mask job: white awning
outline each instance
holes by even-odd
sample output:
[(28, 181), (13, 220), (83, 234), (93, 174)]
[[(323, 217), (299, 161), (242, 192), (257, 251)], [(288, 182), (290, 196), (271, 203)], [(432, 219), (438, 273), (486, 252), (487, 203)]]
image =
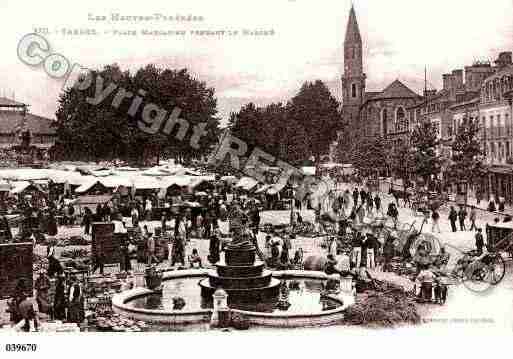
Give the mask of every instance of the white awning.
[(89, 181), (88, 182), (81, 185), (74, 191), (77, 193), (82, 193), (86, 192), (98, 183), (102, 184), (101, 183), (98, 179), (94, 179)]
[(250, 177), (244, 177), (239, 180), (235, 187), (241, 188), (248, 191), (255, 187), (258, 183), (256, 180)]
[(286, 181), (282, 181), (270, 186), (270, 187), (267, 191), (268, 194), (273, 195), (277, 194), (278, 193), (283, 190), (287, 183)]

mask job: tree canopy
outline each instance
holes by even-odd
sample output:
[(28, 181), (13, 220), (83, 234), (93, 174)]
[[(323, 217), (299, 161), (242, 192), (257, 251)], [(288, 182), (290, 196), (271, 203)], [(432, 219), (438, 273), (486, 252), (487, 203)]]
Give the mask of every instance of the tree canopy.
[(438, 147), (440, 143), (438, 135), (438, 127), (435, 122), (427, 121), (422, 121), (413, 131), (411, 137), (411, 145), (413, 151), (412, 172), (423, 179), (423, 181), (427, 184), (431, 183), (432, 176), (438, 176), (441, 170), (441, 159), (438, 151)]
[[(180, 159), (193, 155), (198, 157), (207, 153), (212, 145), (216, 143), (219, 132), (219, 120), (216, 116), (217, 112), (213, 88), (209, 88), (205, 83), (195, 79), (187, 70), (161, 69), (151, 64), (132, 73), (121, 70), (117, 64), (105, 66), (102, 70), (93, 70), (88, 77), (92, 79), (91, 85), (83, 90), (79, 85), (64, 89), (59, 98), (59, 106), (56, 113), (57, 141), (57, 156), (63, 159), (108, 159), (119, 158), (134, 162), (141, 162), (150, 156), (165, 154)], [(150, 112), (153, 119), (161, 112), (167, 112), (163, 125), (174, 110), (179, 109), (179, 116), (188, 123), (185, 137), (179, 140), (176, 135), (181, 126), (176, 125), (168, 135), (159, 130), (152, 134), (141, 130), (138, 124), (143, 118), (143, 114), (146, 104), (155, 104)], [(206, 134), (201, 137), (198, 148), (192, 148), (190, 144), (194, 126), (206, 122)], [(91, 101), (102, 89), (106, 89), (106, 97), (99, 103)], [(121, 90), (131, 93), (131, 97), (127, 98), (119, 97)], [(143, 102), (134, 110), (137, 99)], [(114, 91), (107, 91), (112, 83)], [(85, 82), (85, 75), (80, 80)]]
[(313, 156), (318, 160), (321, 155), (328, 153), (330, 143), (336, 139), (336, 134), (340, 121), (340, 115), (338, 111), (338, 103), (324, 83), (318, 80), (304, 83), (297, 94), (286, 104), (280, 103), (273, 103), (263, 107), (259, 107), (252, 103), (244, 105), (239, 112), (231, 114), (229, 125), (232, 134), (247, 143), (249, 148), (257, 147), (273, 155), (293, 163), (297, 163), (302, 160), (308, 159)]
[(484, 173), (483, 161), (483, 154), (478, 136), (479, 128), (478, 122), (465, 118), (459, 127), (452, 145), (452, 160), (449, 173), (451, 179), (458, 181), (465, 181), (473, 185)]

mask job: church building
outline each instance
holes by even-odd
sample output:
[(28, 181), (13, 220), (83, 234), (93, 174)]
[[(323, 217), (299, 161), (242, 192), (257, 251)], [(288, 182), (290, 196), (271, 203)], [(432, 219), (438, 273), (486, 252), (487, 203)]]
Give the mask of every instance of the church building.
[(363, 70), (363, 44), (354, 8), (351, 6), (344, 42), (344, 72), (341, 79), (342, 85), (342, 115), (346, 130), (343, 135), (355, 141), (365, 136), (370, 137), (380, 136), (392, 141), (398, 141), (407, 136), (409, 127), (407, 109), (422, 100), (423, 98), (397, 79), (380, 92), (366, 92), (366, 75)]

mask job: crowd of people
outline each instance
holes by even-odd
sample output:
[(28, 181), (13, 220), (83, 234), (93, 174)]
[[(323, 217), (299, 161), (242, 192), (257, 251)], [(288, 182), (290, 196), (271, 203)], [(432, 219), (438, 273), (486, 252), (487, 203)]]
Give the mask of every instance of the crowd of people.
[[(303, 249), (295, 241), (294, 227), (303, 223), (301, 202), (291, 208), (291, 226), (284, 230), (272, 228), (265, 234), (262, 249), (259, 243), (262, 233), (261, 213), (265, 206), (261, 197), (239, 191), (230, 186), (219, 187), (213, 186), (195, 192), (179, 191), (163, 196), (153, 193), (135, 197), (117, 195), (93, 208), (85, 207), (80, 221), (85, 237), (92, 235), (93, 222), (110, 222), (114, 224), (114, 236), (120, 237), (120, 271), (132, 272), (134, 255), (142, 247), (143, 258), (136, 257), (145, 265), (150, 266), (167, 259), (172, 268), (202, 268), (215, 265), (222, 257), (222, 253), (229, 242), (226, 237), (238, 237), (255, 245), (258, 257), (270, 268), (283, 269), (320, 269), (329, 274), (338, 273), (348, 275), (362, 269), (391, 272), (393, 259), (399, 257), (404, 262), (414, 263), (417, 277), (424, 282), (429, 282), (431, 266), (439, 268), (447, 263), (448, 255), (442, 247), (437, 258), (430, 257), (428, 249), (420, 246), (412, 256), (411, 249), (420, 232), (412, 230), (406, 239), (400, 238), (398, 205), (395, 200), (385, 204), (380, 193), (363, 187), (338, 191), (333, 190), (327, 194), (331, 215), (322, 210), (320, 203), (315, 209), (314, 224), (318, 235), (326, 235), (325, 254), (326, 260), (321, 268), (306, 268)], [(75, 277), (66, 275), (51, 245), (48, 249), (48, 270), (40, 272), (35, 284), (37, 305), (52, 318), (79, 323), (83, 320), (84, 296), (82, 285)], [(24, 214), (18, 237), (22, 240), (34, 235), (34, 228), (39, 227), (39, 232), (54, 236), (58, 233), (58, 224), (67, 225), (76, 224), (77, 214), (71, 197), (65, 194), (54, 200), (46, 199), (43, 207), (27, 198), (20, 197), (16, 205)], [(479, 254), (483, 252), (485, 244), (481, 228), (477, 226), (477, 209), (470, 206), (470, 213), (464, 205), (457, 209), (451, 206), (448, 217), (452, 231), (475, 231), (475, 246)], [(17, 323), (23, 319), (23, 329), (38, 325), (27, 301), (30, 296), (21, 280), (11, 303), (11, 319)], [(438, 207), (424, 210), (424, 223), (431, 221), (431, 231), (440, 233), (440, 215)], [(93, 257), (92, 273), (105, 271), (101, 247)], [(0, 219), (0, 237), (14, 239), (7, 220), (3, 215)], [(205, 257), (201, 251), (191, 244), (193, 240), (208, 240), (208, 253)], [(389, 221), (391, 230), (385, 230), (385, 224), (369, 226), (369, 222), (379, 218)], [(164, 257), (158, 252), (164, 241), (169, 253)], [(50, 279), (56, 281), (55, 293), (48, 293)], [(334, 231), (328, 231), (324, 223), (331, 222)], [(222, 224), (228, 224), (227, 230), (221, 231)], [(137, 233), (135, 237), (128, 236), (128, 231)]]

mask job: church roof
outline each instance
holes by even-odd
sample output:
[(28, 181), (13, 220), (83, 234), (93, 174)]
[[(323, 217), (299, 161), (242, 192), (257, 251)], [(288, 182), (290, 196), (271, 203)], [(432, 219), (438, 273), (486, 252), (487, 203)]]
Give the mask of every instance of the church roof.
[[(0, 110), (0, 134), (13, 134), (23, 125), (23, 113), (20, 111), (4, 110)], [(34, 134), (47, 135), (52, 135), (56, 133), (55, 129), (52, 125), (54, 121), (50, 119), (28, 113), (27, 112), (25, 118), (28, 129)]]
[(419, 98), (420, 96), (401, 82), (398, 80), (396, 80), (388, 86), (379, 94), (377, 96), (373, 96), (372, 99), (383, 99), (404, 98)]
[(361, 43), (362, 41), (356, 16), (355, 11), (353, 6), (352, 6), (350, 11), (346, 30), (345, 39), (345, 43)]

